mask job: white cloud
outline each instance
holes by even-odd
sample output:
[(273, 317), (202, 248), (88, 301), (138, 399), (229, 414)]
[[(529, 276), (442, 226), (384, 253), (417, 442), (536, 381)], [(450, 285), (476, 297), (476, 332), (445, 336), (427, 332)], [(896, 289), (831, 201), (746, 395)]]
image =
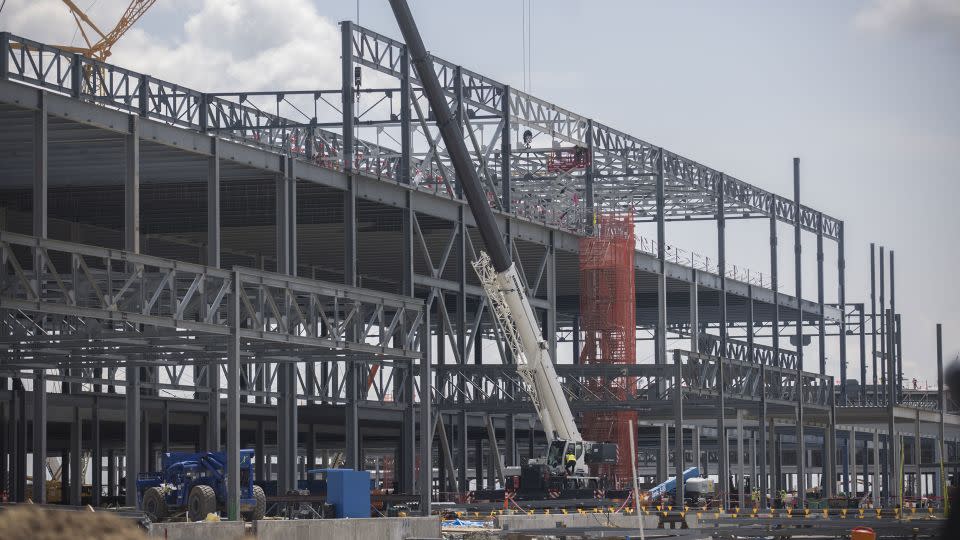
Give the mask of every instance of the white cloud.
[(855, 16), (854, 23), (857, 28), (867, 31), (915, 34), (928, 37), (945, 37), (953, 41), (960, 42), (960, 1), (956, 0), (871, 0)]
[[(161, 17), (170, 23), (157, 26), (178, 30), (158, 35), (144, 29), (143, 25), (135, 26), (114, 47), (109, 62), (203, 91), (250, 90), (273, 88), (293, 89), (337, 88), (340, 80), (340, 34), (337, 25), (319, 13), (310, 0), (204, 0), (188, 2), (163, 0), (144, 17)], [(0, 17), (0, 27), (16, 34), (52, 44), (82, 44), (82, 40), (74, 35), (76, 26), (66, 7), (58, 0), (9, 0)], [(130, 0), (100, 0), (88, 14), (105, 31), (112, 27)]]

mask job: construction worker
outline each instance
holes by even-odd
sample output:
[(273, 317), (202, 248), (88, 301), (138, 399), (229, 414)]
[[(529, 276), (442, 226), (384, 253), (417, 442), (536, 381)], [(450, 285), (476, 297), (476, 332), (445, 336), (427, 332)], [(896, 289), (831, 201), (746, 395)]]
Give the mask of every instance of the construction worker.
[(572, 475), (575, 471), (577, 460), (575, 455), (571, 449), (565, 456), (565, 462), (566, 468), (568, 475)]

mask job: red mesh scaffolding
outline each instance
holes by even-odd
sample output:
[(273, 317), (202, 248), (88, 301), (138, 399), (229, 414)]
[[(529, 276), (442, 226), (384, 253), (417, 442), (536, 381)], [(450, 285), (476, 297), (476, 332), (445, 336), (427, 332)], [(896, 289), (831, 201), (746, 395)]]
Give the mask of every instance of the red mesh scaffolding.
[[(580, 327), (584, 335), (580, 362), (586, 364), (623, 364), (636, 362), (635, 319), (635, 304), (633, 258), (635, 242), (632, 213), (598, 215), (595, 224), (595, 235), (580, 240)], [(619, 459), (617, 464), (600, 466), (597, 474), (606, 475), (615, 487), (624, 487), (630, 483), (632, 472), (629, 456), (629, 443), (628, 420), (637, 425), (638, 415), (637, 411), (602, 411), (585, 413), (583, 419), (583, 434), (586, 440), (618, 443)], [(595, 379), (587, 381), (588, 390), (615, 399), (626, 399), (629, 389), (635, 386), (635, 377), (621, 377), (611, 380)]]

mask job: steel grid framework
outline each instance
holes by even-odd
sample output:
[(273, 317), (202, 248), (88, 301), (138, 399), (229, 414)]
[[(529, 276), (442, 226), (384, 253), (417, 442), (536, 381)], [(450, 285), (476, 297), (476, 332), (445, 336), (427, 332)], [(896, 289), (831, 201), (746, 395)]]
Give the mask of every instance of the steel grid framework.
[[(281, 477), (289, 483), (295, 475), (297, 401), (301, 399), (345, 404), (347, 464), (359, 464), (357, 404), (375, 394), (378, 406), (389, 407), (387, 393), (411, 397), (404, 402), (403, 448), (414, 447), (413, 405), (427, 380), (434, 398), (420, 404), (420, 426), (439, 425), (447, 474), (466, 486), (469, 438), (468, 412), (503, 415), (507, 464), (516, 463), (513, 415), (529, 410), (520, 383), (507, 364), (483, 364), (481, 341), (492, 338), (502, 359), (509, 361), (479, 289), (467, 279), (467, 262), (476, 252), (459, 189), (403, 44), (351, 23), (343, 23), (343, 88), (332, 90), (204, 93), (0, 32), (0, 77), (38, 88), (38, 140), (44, 163), (34, 168), (34, 197), (46, 198), (47, 92), (126, 113), (130, 122), (119, 130), (136, 143), (142, 119), (209, 134), (211, 181), (217, 180), (227, 140), (266, 152), (277, 185), (278, 273), (219, 269), (220, 239), (211, 237), (211, 267), (193, 267), (169, 260), (137, 258), (135, 198), (125, 201), (125, 252), (88, 252), (97, 248), (46, 241), (44, 209), (34, 213), (34, 237), (5, 234), (4, 320), (11, 335), (30, 336), (9, 349), (10, 369), (30, 369), (39, 357), (59, 371), (50, 377), (89, 391), (114, 384), (125, 354), (138, 354), (149, 376), (135, 382), (141, 389), (198, 391), (182, 382), (188, 366), (208, 392), (222, 392), (208, 367), (238, 359), (225, 376), (247, 401), (277, 404), (280, 445), (287, 458)], [(656, 256), (654, 267), (640, 267), (656, 276), (657, 316), (653, 328), (657, 363), (627, 368), (640, 383), (629, 394), (646, 398), (617, 401), (589, 393), (587, 379), (616, 386), (625, 373), (594, 373), (591, 366), (558, 366), (574, 408), (673, 407), (676, 426), (684, 426), (683, 410), (756, 410), (761, 428), (777, 414), (797, 414), (798, 445), (804, 452), (804, 408), (833, 425), (835, 395), (824, 375), (827, 311), (839, 314), (830, 324), (844, 337), (851, 311), (844, 301), (843, 223), (799, 203), (799, 183), (793, 199), (773, 194), (436, 57), (433, 61), (488, 190), (489, 202), (500, 211), (511, 248), (555, 352), (564, 315), (577, 350), (577, 315), (559, 314), (557, 257), (565, 233), (588, 233), (593, 212), (631, 209), (638, 220), (658, 222), (658, 238), (639, 250)], [(357, 293), (357, 198), (385, 194), (369, 177), (410, 188), (393, 192), (402, 212), (402, 298), (423, 297), (418, 319), (406, 320), (414, 310), (373, 301), (366, 311), (318, 301), (320, 296)], [(296, 268), (296, 180), (325, 178), (313, 166), (343, 174), (332, 185), (344, 191), (344, 288), (291, 277)], [(793, 306), (780, 296), (776, 265), (778, 221), (794, 226), (797, 275), (800, 271), (800, 231), (817, 235), (818, 302), (804, 307), (798, 282)], [(725, 219), (769, 218), (771, 237), (771, 268), (768, 283), (741, 276), (725, 259)], [(665, 242), (665, 221), (704, 218), (717, 221), (719, 260), (701, 266)], [(803, 348), (784, 349), (779, 338), (788, 324), (802, 337), (805, 325), (816, 325), (820, 338), (820, 374), (803, 372)], [(691, 284), (688, 324), (667, 326), (667, 277)], [(823, 238), (838, 241), (839, 301), (835, 307), (824, 302)], [(745, 341), (731, 339), (726, 297), (736, 287), (748, 300), (744, 321)], [(756, 344), (755, 297), (772, 290), (771, 345)], [(451, 224), (440, 241), (423, 231), (422, 216), (442, 207), (441, 198), (456, 202), (441, 213)], [(588, 150), (589, 166), (560, 171), (550, 162), (570, 146)], [(87, 322), (94, 321), (99, 345), (63, 350), (62, 332), (90, 332)], [(352, 84), (354, 65), (370, 67), (392, 86), (374, 89)], [(689, 338), (691, 352), (676, 352), (678, 371), (668, 364), (667, 331)], [(720, 292), (716, 318), (702, 317), (698, 293), (700, 286)], [(529, 246), (522, 246), (523, 227), (542, 238), (531, 267)], [(391, 357), (435, 359), (435, 375), (430, 361), (391, 370)], [(448, 446), (443, 414), (455, 415), (454, 444)], [(127, 154), (129, 177), (137, 177), (137, 150)], [(431, 441), (420, 439), (421, 460), (432, 461)], [(666, 474), (666, 437), (661, 438), (658, 466)], [(840, 339), (841, 380), (846, 378), (845, 338)], [(315, 349), (343, 351), (345, 360), (331, 360)], [(54, 329), (56, 339), (37, 339), (36, 328)], [(721, 484), (727, 482), (729, 459), (719, 459)], [(235, 354), (219, 345), (218, 335), (233, 339)], [(235, 316), (226, 333), (212, 321)], [(420, 485), (432, 485), (429, 468), (421, 468)], [(729, 456), (727, 437), (719, 437), (720, 456)], [(209, 400), (211, 416), (219, 417), (219, 400)], [(681, 387), (686, 398), (670, 402), (672, 391)], [(523, 130), (531, 131), (530, 147), (519, 142)], [(375, 383), (363, 394), (362, 373)], [(822, 442), (831, 449), (836, 437), (832, 431)], [(431, 489), (420, 489), (428, 511)], [(69, 292), (83, 289), (83, 306)], [(412, 478), (404, 478), (402, 490), (413, 490)], [(109, 261), (91, 271), (92, 258)], [(231, 312), (218, 306), (227, 300), (237, 307)], [(759, 429), (761, 447), (766, 447), (766, 429)], [(163, 329), (145, 336), (141, 326)], [(89, 370), (74, 358), (92, 359)], [(716, 423), (726, 433), (726, 413)], [(403, 457), (413, 471), (413, 451)], [(865, 325), (860, 318), (861, 358)], [(38, 407), (33, 420), (46, 421)], [(376, 143), (358, 137), (371, 132)], [(60, 249), (61, 259), (44, 254)], [(299, 371), (297, 362), (315, 365)], [(42, 383), (47, 373), (34, 370)]]

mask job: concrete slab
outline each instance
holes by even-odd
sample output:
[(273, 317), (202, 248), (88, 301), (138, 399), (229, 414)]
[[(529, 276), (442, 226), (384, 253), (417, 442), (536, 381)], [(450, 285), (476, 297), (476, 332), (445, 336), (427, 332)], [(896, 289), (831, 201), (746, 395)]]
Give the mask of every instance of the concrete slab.
[[(637, 528), (637, 516), (622, 514), (564, 514), (507, 515), (500, 515), (494, 519), (495, 527), (514, 531), (555, 528), (558, 523), (567, 528)], [(659, 522), (658, 516), (652, 514), (644, 516), (644, 529), (656, 529)], [(689, 527), (695, 528), (700, 525), (694, 513), (688, 513), (686, 519)]]
[(166, 540), (239, 540), (243, 538), (245, 531), (244, 522), (234, 522), (225, 521), (221, 522), (192, 522), (156, 523), (152, 524), (149, 534), (150, 537), (162, 538)]
[(255, 523), (256, 539), (261, 540), (346, 540), (355, 539), (402, 540), (413, 538), (440, 538), (440, 520), (436, 517), (409, 517), (405, 518), (371, 518), (349, 519), (299, 520), (282, 521), (262, 520)]

